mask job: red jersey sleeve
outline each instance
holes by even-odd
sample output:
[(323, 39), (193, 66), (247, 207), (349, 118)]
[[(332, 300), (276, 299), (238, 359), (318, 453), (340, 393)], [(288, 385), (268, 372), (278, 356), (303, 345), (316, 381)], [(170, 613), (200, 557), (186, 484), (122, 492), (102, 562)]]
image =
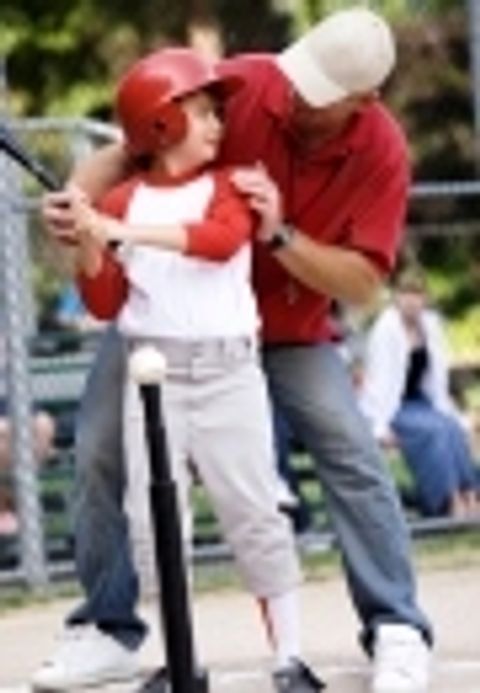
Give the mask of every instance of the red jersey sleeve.
[[(103, 320), (109, 320), (115, 318), (125, 301), (128, 294), (129, 286), (123, 265), (119, 262), (112, 249), (108, 248), (104, 250), (102, 265), (100, 271), (92, 277), (80, 272), (77, 276), (77, 284), (83, 301), (90, 312), (97, 318)], [(135, 181), (129, 180), (113, 189), (100, 200), (97, 207), (101, 212), (120, 219), (125, 216), (128, 203)]]
[(235, 189), (229, 179), (230, 170), (226, 169), (215, 174), (215, 191), (204, 221), (186, 225), (188, 236), (186, 254), (217, 262), (228, 260), (239, 250), (241, 246), (251, 238), (254, 225), (254, 217), (246, 201)]
[(127, 297), (129, 286), (123, 267), (118, 261), (112, 251), (106, 249), (102, 261), (102, 266), (98, 274), (92, 277), (82, 273), (77, 274), (77, 283), (82, 300), (89, 311), (97, 318), (101, 320), (109, 320), (115, 318)]

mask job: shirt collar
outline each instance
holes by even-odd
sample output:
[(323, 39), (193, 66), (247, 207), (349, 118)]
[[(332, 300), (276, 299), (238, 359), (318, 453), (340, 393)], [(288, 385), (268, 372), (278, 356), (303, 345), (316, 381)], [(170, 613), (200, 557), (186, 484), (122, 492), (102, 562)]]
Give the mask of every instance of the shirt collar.
[(287, 80), (273, 60), (272, 65), (277, 75), (277, 79), (273, 79), (269, 81), (266, 94), (262, 104), (264, 109), (280, 122), (284, 124), (287, 118), (290, 99), (290, 87)]
[(204, 166), (191, 169), (177, 175), (173, 175), (159, 169), (142, 172), (140, 178), (145, 184), (153, 186), (170, 187), (178, 186), (192, 181), (201, 176), (208, 168), (208, 166)]

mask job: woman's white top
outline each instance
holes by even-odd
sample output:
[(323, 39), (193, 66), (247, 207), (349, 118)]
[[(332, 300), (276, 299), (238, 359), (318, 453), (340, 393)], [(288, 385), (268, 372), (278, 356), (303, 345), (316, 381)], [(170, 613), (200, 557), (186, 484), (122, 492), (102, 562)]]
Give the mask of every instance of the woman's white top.
[[(385, 309), (377, 319), (370, 331), (367, 339), (363, 379), (360, 395), (361, 408), (371, 422), (375, 436), (380, 440), (390, 433), (390, 426), (400, 408), (406, 385), (411, 349), (411, 345), (404, 322), (398, 309), (393, 305)], [(428, 357), (428, 366), (421, 383), (421, 389), (432, 405), (440, 411), (458, 416), (458, 412), (449, 393), (448, 384), (449, 377), (446, 344), (440, 317), (433, 311), (425, 308), (420, 317), (420, 328), (424, 336)]]

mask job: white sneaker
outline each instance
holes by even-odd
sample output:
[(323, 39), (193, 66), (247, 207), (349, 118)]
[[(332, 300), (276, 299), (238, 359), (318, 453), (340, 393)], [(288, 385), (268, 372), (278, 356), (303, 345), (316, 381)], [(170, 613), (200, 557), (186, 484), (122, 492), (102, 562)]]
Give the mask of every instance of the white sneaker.
[(374, 653), (374, 667), (372, 687), (372, 693), (395, 693), (399, 692), (422, 693), (428, 690), (430, 671), (430, 650), (419, 631), (411, 626), (403, 624), (383, 624), (377, 629)]
[(56, 651), (51, 658), (42, 664), (32, 678), (33, 691), (64, 691), (76, 687), (99, 685), (114, 681), (119, 681), (133, 678), (139, 674), (139, 667), (136, 654), (122, 645), (112, 637), (103, 633), (93, 625), (84, 625), (67, 628)]

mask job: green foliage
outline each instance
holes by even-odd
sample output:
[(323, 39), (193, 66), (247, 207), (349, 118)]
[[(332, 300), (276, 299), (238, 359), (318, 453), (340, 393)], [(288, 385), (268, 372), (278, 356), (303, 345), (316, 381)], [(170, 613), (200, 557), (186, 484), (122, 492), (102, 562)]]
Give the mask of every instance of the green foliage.
[(107, 3), (97, 3), (92, 0), (80, 0), (74, 3), (42, 2), (3, 0), (0, 15), (1, 25), (6, 27), (0, 46), (0, 50), (8, 56), (10, 78), (13, 88), (15, 112), (25, 114), (80, 114), (103, 115), (108, 107), (112, 80), (136, 55), (178, 33), (179, 11), (166, 2), (130, 4), (122, 0), (113, 0)]
[(425, 180), (470, 178), (474, 175), (473, 144), (473, 117), (468, 45), (468, 30), (466, 12), (454, 11), (436, 20), (432, 18), (427, 22), (420, 18), (406, 19), (396, 27), (399, 44), (399, 62), (388, 93), (389, 101), (394, 109), (400, 116), (412, 146), (415, 178)]
[(186, 42), (189, 28), (195, 20), (218, 23), (229, 50), (277, 48), (286, 42), (289, 23), (287, 15), (274, 11), (269, 0), (245, 0), (241, 3), (230, 3), (225, 0), (195, 0), (172, 3), (167, 0), (158, 0), (154, 3), (132, 3), (121, 0), (99, 3), (94, 0), (78, 0), (74, 3), (60, 3), (53, 0), (2, 0), (0, 11), (0, 54), (7, 57), (13, 111), (19, 115), (87, 115), (99, 117), (110, 117), (113, 85), (119, 74), (138, 56), (155, 47), (168, 43)]
[(417, 15), (425, 17), (439, 16), (448, 11), (458, 7), (458, 0), (332, 0), (304, 0), (298, 5), (297, 14), (299, 28), (304, 28), (328, 13), (336, 10), (359, 6), (366, 6), (383, 14), (391, 20), (402, 20)]

